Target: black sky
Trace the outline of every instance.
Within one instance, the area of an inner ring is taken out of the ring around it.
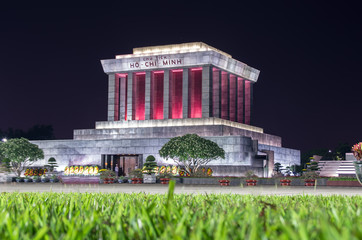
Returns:
[[[36,124],[52,124],[58,139],[72,138],[72,129],[94,128],[95,121],[105,121],[107,112],[107,77],[104,73],[99,60],[113,58],[117,54],[129,54],[134,47],[201,41],[228,53],[234,58],[260,70],[261,74],[254,88],[253,125],[264,128],[264,132],[281,136],[285,147],[305,150],[323,147],[332,149],[340,142],[354,143],[362,140],[361,113],[362,41],[360,7],[347,1],[337,3],[309,1],[256,1],[187,2],[183,1],[151,2],[133,1],[134,5],[127,2],[114,2],[110,5],[54,6],[1,6],[0,14],[0,129],[5,130],[10,127],[26,129]]]

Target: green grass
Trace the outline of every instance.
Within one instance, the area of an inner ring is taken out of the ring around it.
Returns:
[[[73,193],[0,193],[0,239],[140,239],[294,239],[326,239],[362,239],[362,196],[310,196],[306,195],[288,196],[216,195],[218,194],[200,195],[173,194],[173,184],[169,193],[165,195],[155,195],[140,193],[131,194]]]

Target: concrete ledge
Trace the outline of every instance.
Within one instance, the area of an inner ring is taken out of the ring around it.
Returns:
[[[235,122],[218,118],[213,117],[209,118],[197,118],[175,119],[151,120],[134,120],[108,121],[96,122],[96,129],[109,129],[132,128],[138,128],[161,127],[165,127],[186,126],[197,126],[210,125],[208,126],[215,125],[222,125],[231,127],[250,131],[259,133],[263,133],[263,129],[261,128],[245,124]]]

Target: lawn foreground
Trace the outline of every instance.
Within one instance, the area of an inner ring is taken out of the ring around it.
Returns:
[[[8,193],[4,192],[0,194],[0,239],[303,239],[362,239],[362,196],[315,196],[307,195],[285,196],[262,196],[223,194],[192,195],[188,194],[174,194],[174,182],[171,182],[168,194],[122,193],[115,194],[103,193]]]

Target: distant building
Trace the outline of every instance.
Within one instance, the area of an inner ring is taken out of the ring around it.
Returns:
[[[133,48],[133,54],[117,55],[115,59],[101,60],[104,72],[108,75],[108,120],[103,122],[96,122],[95,129],[74,130],[74,138],[70,140],[32,141],[45,151],[45,159],[55,157],[60,165],[60,170],[69,165],[80,165],[95,164],[105,168],[114,169],[117,163],[121,172],[126,175],[134,168],[141,167],[145,158],[151,154],[155,156],[159,165],[176,164],[171,161],[166,161],[159,156],[158,151],[170,138],[188,133],[195,133],[215,142],[226,151],[225,160],[212,161],[209,165],[213,170],[215,175],[223,175],[242,176],[246,170],[254,170],[260,176],[270,176],[275,162],[279,162],[284,165],[300,164],[300,151],[282,147],[282,142],[280,137],[264,133],[262,128],[252,126],[253,96],[253,86],[257,81],[260,71],[234,59],[226,53],[200,42],[137,48]]]

